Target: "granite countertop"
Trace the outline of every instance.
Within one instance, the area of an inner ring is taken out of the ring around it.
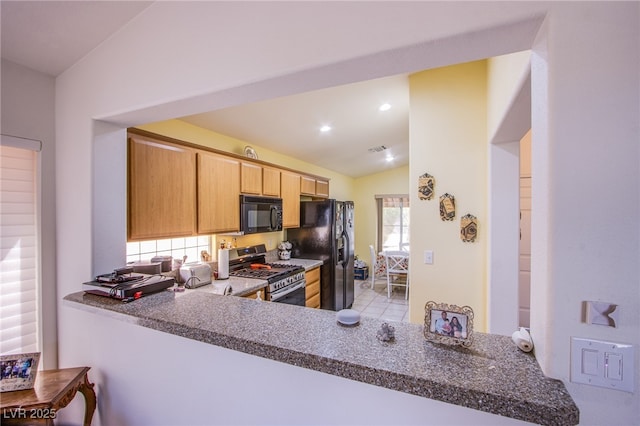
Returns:
[[[322,265],[324,261],[318,260],[298,258],[292,258],[288,260],[278,260],[274,262],[282,264],[301,266],[304,267],[306,271],[313,269]]]
[[[179,294],[169,291],[164,291],[130,303],[79,292],[64,297],[65,304],[175,335],[266,358],[395,390],[483,411],[540,424],[573,425],[579,423],[578,409],[561,381],[545,377],[533,355],[519,351],[508,337],[474,332],[473,345],[469,348],[439,344],[424,340],[422,325],[394,322],[395,342],[380,342],[375,336],[382,323],[378,319],[363,317],[358,325],[348,327],[337,324],[335,312],[241,298],[221,296],[204,291],[192,291]]]
[[[227,286],[231,286],[231,296],[245,296],[264,288],[269,284],[266,280],[245,278],[241,277],[229,277],[228,279],[222,280],[213,280],[211,284],[206,285],[192,289],[185,289],[185,293],[175,293],[178,294],[184,294],[192,292],[197,292],[210,293],[220,295],[224,295],[224,292]]]

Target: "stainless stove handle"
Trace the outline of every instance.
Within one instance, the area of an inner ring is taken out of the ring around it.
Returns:
[[[271,301],[276,301],[281,298],[289,294],[290,293],[295,291],[306,286],[306,280],[301,280],[303,281],[300,281],[296,284],[292,286],[287,288],[281,292],[271,293]]]

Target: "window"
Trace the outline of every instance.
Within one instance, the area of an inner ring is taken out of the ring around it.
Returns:
[[[408,195],[375,195],[376,199],[378,215],[378,249],[383,250],[409,250],[409,231],[410,227],[409,214],[409,199]]]
[[[0,146],[0,231],[1,235],[0,282],[0,345],[3,353],[20,353],[40,351],[41,343],[40,304],[39,245],[37,203],[38,199],[37,161],[40,148],[39,142],[2,135],[2,142]]]
[[[155,256],[171,256],[175,259],[181,259],[187,255],[187,262],[192,262],[199,261],[201,251],[205,250],[210,253],[210,236],[198,236],[196,237],[190,237],[134,242],[127,243],[126,254],[128,262],[148,260]]]

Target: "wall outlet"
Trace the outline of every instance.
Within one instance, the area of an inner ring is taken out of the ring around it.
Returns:
[[[425,250],[424,253],[424,264],[433,264],[433,251],[431,250]]]

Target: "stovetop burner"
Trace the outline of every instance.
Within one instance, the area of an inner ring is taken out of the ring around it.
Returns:
[[[261,279],[267,280],[270,283],[300,272],[304,272],[304,268],[300,266],[279,264],[271,264],[267,263],[261,264],[251,263],[254,265],[263,265],[270,268],[260,267],[251,267],[251,264],[231,271],[229,275],[239,277]]]

